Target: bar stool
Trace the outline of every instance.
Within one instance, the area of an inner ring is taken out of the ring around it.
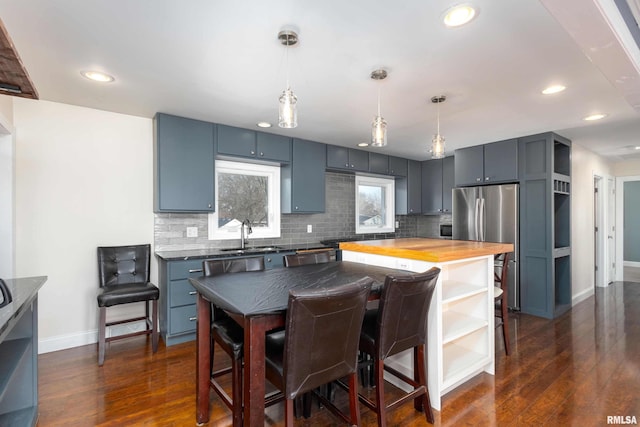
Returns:
[[[494,296],[496,309],[495,311],[496,323],[495,328],[502,327],[502,331],[506,355],[510,355],[510,346],[508,322],[508,293],[508,271],[509,253],[505,253],[495,255],[494,260],[494,264],[495,270],[500,270],[500,275],[494,270],[494,281],[496,285],[494,288]]]

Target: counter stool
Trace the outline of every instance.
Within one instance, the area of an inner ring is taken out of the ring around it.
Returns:
[[[495,311],[496,323],[495,328],[502,327],[502,331],[506,355],[510,355],[510,346],[508,322],[508,273],[509,253],[504,253],[495,255],[494,260],[494,264],[495,270],[499,270],[500,274],[494,271],[494,281],[496,285],[494,288],[494,296],[496,309]]]
[[[299,253],[284,256],[284,263],[285,267],[292,267],[305,265],[327,263],[331,261],[330,257],[329,250],[325,251],[319,251]]]

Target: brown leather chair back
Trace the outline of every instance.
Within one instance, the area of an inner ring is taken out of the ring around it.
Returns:
[[[99,287],[136,283],[145,283],[149,282],[150,272],[150,244],[138,245],[102,247],[97,248],[98,255],[99,283]]]
[[[381,295],[377,323],[376,352],[381,360],[400,352],[426,343],[428,312],[440,270],[439,268],[434,267],[426,272],[399,276],[393,275],[388,275],[385,280],[385,284]]]
[[[211,276],[224,273],[230,273],[254,271],[265,271],[264,257],[258,255],[257,257],[241,258],[226,260],[215,260],[217,259],[203,261],[203,271],[205,276]]]
[[[285,397],[290,399],[354,372],[357,368],[357,358],[359,337],[367,300],[373,280],[367,277],[352,283],[329,289],[290,291],[286,323],[283,372],[285,384]]]
[[[327,263],[331,261],[329,251],[323,251],[321,252],[313,252],[303,253],[288,255],[284,256],[284,263],[285,267],[292,267],[304,265],[315,264]]]

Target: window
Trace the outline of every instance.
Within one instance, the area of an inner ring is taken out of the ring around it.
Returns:
[[[241,223],[247,219],[251,222],[252,233],[248,238],[271,238],[280,237],[280,170],[278,166],[261,165],[227,161],[216,161],[215,193],[216,197],[215,212],[209,215],[209,239],[241,239]]]
[[[356,233],[360,234],[369,233],[374,233],[391,232],[395,231],[394,225],[395,219],[395,197],[394,193],[395,187],[394,180],[390,179],[364,176],[356,175]]]

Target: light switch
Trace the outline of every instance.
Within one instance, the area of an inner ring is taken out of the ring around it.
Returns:
[[[198,228],[196,227],[187,227],[187,237],[198,237]]]

